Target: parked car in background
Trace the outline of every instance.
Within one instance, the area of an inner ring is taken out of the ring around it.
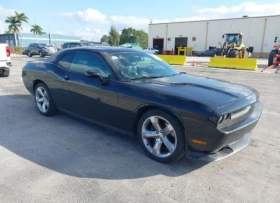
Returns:
[[[63,43],[61,47],[62,47],[62,49],[77,47],[86,46],[93,46],[94,44],[90,42],[67,42]]]
[[[8,77],[10,73],[10,68],[9,68],[11,65],[11,57],[10,59],[11,54],[11,50],[8,44],[2,43],[0,43],[0,76],[3,77]]]
[[[219,50],[220,49],[211,49],[198,53],[198,55],[196,56],[203,57],[213,57],[218,54]]]
[[[39,112],[44,116],[54,115],[59,109],[73,115],[105,126],[109,126],[137,137],[145,152],[154,160],[166,163],[174,162],[185,156],[210,161],[222,159],[231,155],[247,146],[251,139],[251,132],[257,124],[262,112],[262,106],[259,100],[259,93],[254,88],[203,77],[194,76],[178,72],[171,66],[155,55],[146,53],[141,50],[116,47],[92,47],[80,47],[63,50],[43,61],[27,63],[22,70],[22,76],[25,87],[35,98],[35,104]]]
[[[160,53],[159,52],[159,50],[152,48],[147,48],[143,50],[147,53],[156,54]]]
[[[35,55],[39,55],[40,57],[49,56],[50,56],[57,52],[57,50],[53,45],[49,45],[42,43],[32,43],[25,49],[24,54],[25,52],[27,56],[31,57]]]

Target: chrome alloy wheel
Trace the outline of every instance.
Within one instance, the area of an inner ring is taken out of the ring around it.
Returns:
[[[177,144],[177,140],[176,133],[172,125],[165,119],[159,116],[151,116],[145,120],[142,126],[141,133],[142,139],[144,143],[145,146],[150,153],[157,157],[164,158],[169,156],[175,151]]]
[[[36,96],[35,94],[36,99],[36,103],[38,108],[42,113],[46,113],[48,111],[49,107],[49,97],[47,91],[42,87],[38,87],[36,90]]]

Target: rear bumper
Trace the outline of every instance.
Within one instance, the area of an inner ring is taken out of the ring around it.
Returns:
[[[11,60],[6,60],[4,61],[0,61],[0,68],[3,69],[7,68],[11,66],[12,66]]]

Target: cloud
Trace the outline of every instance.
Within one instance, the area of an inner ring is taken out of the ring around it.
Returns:
[[[244,2],[241,4],[229,7],[223,6],[218,7],[214,8],[209,8],[197,9],[196,12],[200,15],[218,17],[242,17],[242,15],[255,16],[267,15],[271,15],[280,14],[280,3],[262,4],[258,4],[254,2]]]
[[[73,18],[78,20],[82,22],[89,23],[93,22],[104,23],[108,23],[106,16],[99,11],[94,9],[89,8],[83,11],[81,11],[66,13],[60,13],[57,15],[62,16],[68,18]]]
[[[74,31],[71,33],[69,34],[80,37],[85,40],[96,41],[100,41],[100,38],[104,35],[108,33],[100,29],[93,29],[86,27],[87,28],[79,29],[78,29]]]
[[[60,13],[57,15],[67,18],[75,19],[83,23],[82,28],[75,28],[78,29],[72,33],[76,36],[80,36],[86,39],[91,39],[98,40],[102,35],[101,29],[108,31],[110,29],[110,25],[115,25],[120,32],[124,28],[131,27],[137,29],[142,29],[148,32],[148,24],[153,23],[163,23],[174,22],[191,21],[212,19],[223,18],[242,17],[244,15],[252,16],[271,15],[280,14],[280,3],[265,3],[257,4],[257,3],[248,1],[243,3],[232,6],[228,6],[222,5],[217,7],[207,8],[200,8],[196,6],[192,6],[194,11],[194,15],[190,16],[174,18],[158,19],[151,19],[147,16],[146,18],[128,15],[114,15],[110,16],[103,13],[97,10],[92,8],[88,8],[82,11],[73,12],[67,13]],[[100,29],[89,29],[93,26]]]
[[[11,9],[7,9],[3,7],[0,5],[0,16],[5,16],[3,17],[9,16],[14,14],[15,10]]]
[[[142,18],[134,16],[112,16],[111,15],[110,20],[113,24],[117,24],[121,25],[130,26],[130,27],[134,25],[138,28],[141,27],[148,26],[150,20],[146,18]]]

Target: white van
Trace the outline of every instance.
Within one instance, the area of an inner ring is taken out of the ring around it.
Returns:
[[[11,66],[11,61],[10,54],[11,56],[11,51],[10,47],[6,44],[0,43],[0,77],[8,77],[10,72],[10,70],[9,66]]]

